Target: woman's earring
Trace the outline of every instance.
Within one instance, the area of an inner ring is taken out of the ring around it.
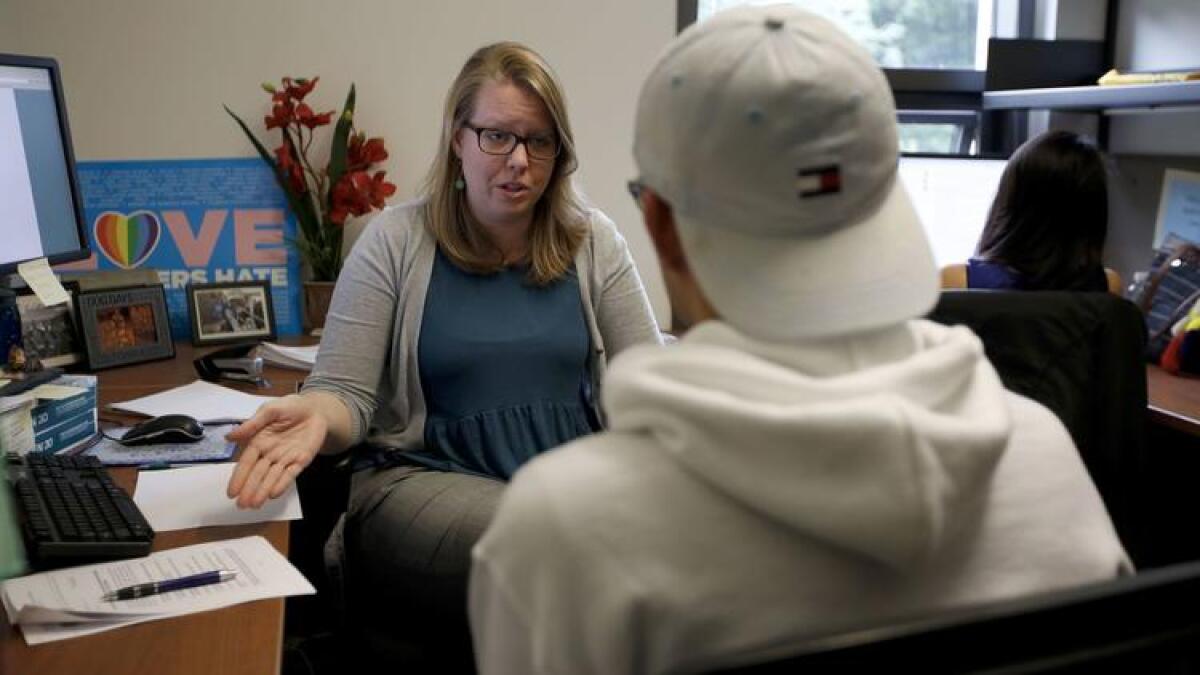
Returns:
[[[459,191],[463,190],[465,186],[465,181],[461,175],[454,181],[454,188]]]

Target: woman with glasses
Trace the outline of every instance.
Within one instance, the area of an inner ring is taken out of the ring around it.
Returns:
[[[600,428],[598,385],[608,358],[634,344],[659,341],[659,332],[625,242],[605,215],[586,204],[571,182],[578,160],[561,87],[542,57],[523,45],[501,42],[478,50],[466,63],[448,92],[438,152],[420,200],[385,210],[368,225],[345,262],[331,304],[317,361],[301,393],[267,405],[230,435],[244,447],[228,491],[241,507],[256,508],[281,493],[318,451],[333,453],[352,448],[353,481],[344,531],[350,615],[385,647],[396,636],[411,638],[430,626],[461,641],[469,660],[464,594],[472,546],[488,523],[507,479],[530,457]]]

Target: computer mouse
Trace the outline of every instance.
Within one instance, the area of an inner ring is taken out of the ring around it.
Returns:
[[[195,419],[187,415],[173,414],[156,417],[140,423],[128,430],[120,440],[123,445],[130,446],[153,444],[178,443],[191,443],[199,441],[204,437],[204,427]]]

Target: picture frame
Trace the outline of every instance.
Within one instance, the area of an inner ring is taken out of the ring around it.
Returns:
[[[76,297],[79,292],[79,284],[73,281],[61,282],[69,297],[66,303],[47,308],[28,286],[17,289],[17,303],[21,318],[23,348],[28,357],[36,357],[44,367],[63,367],[85,362],[86,356],[77,321],[75,309]]]
[[[172,340],[164,287],[159,285],[85,291],[80,291],[76,297],[76,313],[89,370],[98,370],[150,361],[173,358],[176,352]]]
[[[251,281],[189,284],[187,291],[189,320],[191,327],[193,344],[198,346],[237,342],[272,341],[276,339],[276,320],[269,281]]]

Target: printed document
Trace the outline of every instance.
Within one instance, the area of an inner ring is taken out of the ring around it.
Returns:
[[[265,538],[253,536],[244,538],[200,544],[157,552],[143,558],[62,569],[8,580],[0,584],[0,598],[12,623],[19,624],[27,644],[32,645],[105,631],[141,622],[221,608],[254,600],[316,593],[313,587]],[[176,578],[211,570],[237,570],[238,576],[230,581],[163,593],[132,600],[106,602],[100,599],[108,592],[135,584]]]

